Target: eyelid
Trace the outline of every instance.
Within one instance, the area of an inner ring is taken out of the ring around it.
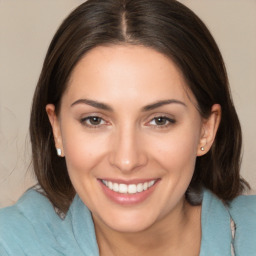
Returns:
[[[110,122],[107,121],[101,114],[97,113],[92,113],[87,115],[83,117],[82,117],[79,119],[81,124],[89,128],[102,128],[100,127],[105,126],[109,124]],[[86,121],[94,117],[101,119],[101,121],[104,121],[104,124],[99,124],[95,125],[91,124],[87,124]]]
[[[145,125],[150,126],[154,128],[166,128],[170,126],[175,124],[176,123],[176,119],[173,117],[168,116],[170,115],[162,114],[155,114],[154,116],[150,118],[150,120],[145,123],[147,124]],[[167,124],[159,125],[156,124],[154,125],[149,124],[153,121],[157,119],[157,118],[161,118],[165,119],[168,123]]]

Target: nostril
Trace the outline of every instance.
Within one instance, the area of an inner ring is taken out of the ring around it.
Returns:
[[[147,161],[146,152],[144,147],[139,143],[140,141],[137,135],[134,130],[126,126],[125,129],[121,129],[116,133],[114,135],[113,139],[111,143],[109,154],[108,156],[110,165],[118,169],[123,172],[129,172],[139,167],[144,165]]]

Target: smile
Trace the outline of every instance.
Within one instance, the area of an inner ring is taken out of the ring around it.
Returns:
[[[118,193],[125,194],[133,194],[140,193],[147,190],[155,184],[157,180],[152,180],[148,182],[140,183],[136,184],[132,184],[126,185],[128,184],[117,183],[105,180],[101,180],[103,184],[111,190]]]

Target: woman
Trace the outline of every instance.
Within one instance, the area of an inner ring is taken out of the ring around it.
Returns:
[[[256,248],[256,222],[254,218],[256,212],[255,197],[240,196],[248,184],[241,179],[239,172],[241,144],[241,132],[239,122],[231,98],[224,64],[216,43],[202,21],[187,8],[178,2],[170,0],[151,1],[143,0],[89,0],[73,11],[63,23],[54,37],[48,51],[34,97],[30,125],[34,168],[40,187],[27,191],[17,204],[0,212],[0,251],[2,255],[176,255],[254,255]]]

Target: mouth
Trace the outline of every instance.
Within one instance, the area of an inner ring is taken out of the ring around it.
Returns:
[[[109,189],[117,193],[124,194],[136,194],[141,193],[148,190],[153,186],[154,186],[157,181],[157,179],[152,180],[144,182],[128,184],[120,183],[115,182],[102,179],[100,181]]]

